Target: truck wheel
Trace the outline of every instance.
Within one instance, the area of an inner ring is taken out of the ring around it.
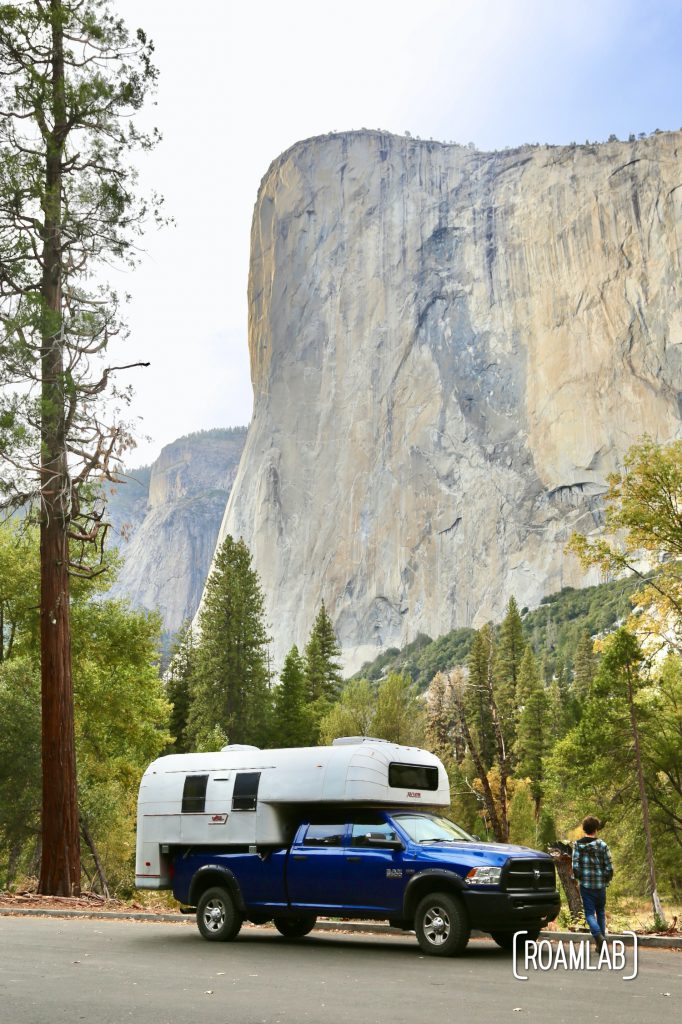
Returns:
[[[448,894],[435,892],[426,896],[418,905],[415,916],[415,929],[421,950],[429,955],[442,956],[454,956],[464,951],[470,936],[470,927],[464,907],[456,898]]]
[[[301,938],[308,934],[315,926],[317,919],[315,915],[301,915],[296,917],[278,916],[274,916],[274,925],[281,935],[287,938]]]
[[[510,951],[513,949],[514,936],[515,932],[503,931],[495,931],[490,933],[496,944],[505,950]],[[540,933],[540,928],[528,928],[525,935],[518,940],[518,944],[522,946],[525,941],[536,941]]]
[[[226,889],[219,887],[212,887],[205,891],[198,902],[197,911],[197,925],[202,936],[209,941],[232,941],[240,931],[243,919],[235,906],[233,899]]]

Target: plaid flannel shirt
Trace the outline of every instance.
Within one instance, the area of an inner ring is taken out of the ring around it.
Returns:
[[[583,837],[574,844],[572,859],[573,875],[579,883],[587,888],[596,889],[606,888],[613,876],[613,866],[608,846],[604,841],[595,838]]]

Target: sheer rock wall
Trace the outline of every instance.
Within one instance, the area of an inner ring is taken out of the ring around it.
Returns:
[[[301,141],[273,162],[262,182],[254,212],[249,290],[249,339],[255,406],[252,427],[220,532],[245,537],[263,582],[278,662],[292,643],[304,643],[322,598],[332,617],[350,669],[386,646],[500,617],[510,595],[532,607],[548,592],[586,581],[563,548],[572,530],[600,529],[600,497],[627,447],[645,432],[663,441],[679,435],[682,382],[682,170],[680,133],[661,133],[637,142],[568,147],[530,147],[496,153],[363,131]]]
[[[246,436],[246,429],[229,432],[218,430],[183,437],[164,447],[150,470],[131,471],[129,482],[120,486],[109,502],[108,513],[113,526],[113,540],[125,559],[118,578],[109,595],[128,597],[134,606],[160,611],[165,629],[173,633],[196,612],[210,566],[221,521],[234,479]]]

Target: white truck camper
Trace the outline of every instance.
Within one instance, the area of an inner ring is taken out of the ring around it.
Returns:
[[[240,848],[250,852],[260,852],[290,844],[305,810],[340,804],[373,807],[447,807],[450,802],[449,780],[440,759],[424,750],[366,737],[337,738],[331,746],[264,750],[252,746],[230,745],[217,752],[170,755],[157,759],[147,769],[141,781],[138,804],[136,860],[136,887],[150,889],[171,888],[171,858],[182,848]]]

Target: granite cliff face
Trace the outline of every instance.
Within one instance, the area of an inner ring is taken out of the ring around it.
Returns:
[[[679,435],[682,382],[682,166],[680,133],[661,133],[637,142],[570,147],[529,147],[494,154],[367,131],[302,141],[273,162],[262,183],[254,212],[249,291],[249,341],[256,410],[221,532],[245,537],[263,582],[278,660],[293,642],[304,642],[322,598],[332,617],[350,669],[388,645],[499,617],[512,593],[522,605],[535,605],[544,594],[585,580],[562,550],[572,529],[600,529],[600,495],[627,447],[645,431],[662,441]]]
[[[160,610],[165,630],[174,632],[196,611],[211,563],[221,520],[237,470],[246,437],[246,427],[232,430],[213,430],[181,438],[166,446],[151,468],[131,472],[128,483],[120,486],[109,501],[108,512],[113,528],[113,542],[119,546],[125,561],[110,596],[127,596],[135,606]]]

